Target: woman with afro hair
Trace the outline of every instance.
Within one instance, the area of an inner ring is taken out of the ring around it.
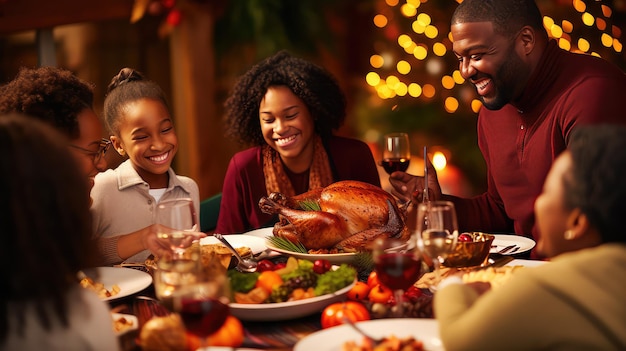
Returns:
[[[234,155],[227,169],[222,192],[222,198],[216,232],[227,234],[240,233],[255,229],[274,225],[278,219],[275,215],[266,214],[261,211],[258,204],[259,200],[273,192],[279,192],[287,196],[297,195],[342,180],[357,180],[380,186],[380,180],[374,159],[368,146],[361,141],[333,135],[333,130],[337,130],[344,122],[346,115],[346,102],[345,97],[334,77],[324,69],[306,60],[294,57],[285,51],[281,51],[255,65],[239,79],[225,103],[227,134],[242,143],[253,146]]]

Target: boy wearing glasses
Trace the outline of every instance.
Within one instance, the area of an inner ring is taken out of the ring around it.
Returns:
[[[43,67],[34,69],[22,68],[14,79],[8,83],[0,87],[0,113],[18,112],[42,120],[51,125],[64,134],[69,140],[69,145],[77,159],[83,173],[88,180],[89,189],[93,188],[95,174],[107,169],[106,161],[103,156],[110,146],[110,140],[102,139],[103,133],[103,123],[93,110],[93,90],[92,85],[80,79],[69,71],[53,67]]]

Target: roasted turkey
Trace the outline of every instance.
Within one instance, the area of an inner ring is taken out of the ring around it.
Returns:
[[[280,193],[273,193],[259,201],[260,209],[267,214],[279,214],[279,222],[275,224],[273,231],[275,236],[302,243],[308,250],[325,249],[347,252],[365,251],[368,244],[381,235],[408,240],[409,234],[405,224],[406,211],[399,208],[395,200],[389,193],[378,187],[358,181],[340,181],[325,187],[292,197],[287,197]],[[305,210],[312,203],[320,210]]]

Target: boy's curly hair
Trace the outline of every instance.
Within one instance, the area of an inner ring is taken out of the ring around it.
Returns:
[[[37,118],[46,122],[62,132],[71,139],[79,138],[79,131],[77,118],[80,113],[86,109],[91,109],[93,105],[93,86],[77,77],[70,71],[54,67],[42,67],[38,68],[21,68],[15,78],[0,88],[0,113],[23,113]]]
[[[338,129],[344,122],[346,115],[346,99],[335,78],[326,70],[306,60],[294,57],[285,51],[281,51],[276,54],[256,64],[238,80],[225,103],[226,113],[226,134],[243,144],[258,145],[265,145],[260,125],[259,116],[259,106],[269,86],[286,86],[307,106],[314,121],[315,130],[323,139],[332,135],[332,131]]]

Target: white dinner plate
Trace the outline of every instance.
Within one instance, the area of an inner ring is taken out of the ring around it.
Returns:
[[[519,259],[515,259],[504,265],[507,266],[518,266],[531,267],[535,267],[543,265],[549,262],[547,261],[535,260]]]
[[[273,227],[265,227],[267,228],[262,228],[256,229],[242,234],[252,236],[258,237],[264,239],[269,236],[273,236]]]
[[[257,236],[253,236],[245,234],[231,234],[229,235],[224,235],[224,237],[234,248],[245,247],[249,247],[254,255],[267,249],[264,239]],[[208,236],[201,239],[200,242],[201,245],[222,244],[219,240],[212,236]]]
[[[512,245],[516,245],[520,248],[515,251],[511,250],[502,254],[506,255],[519,254],[530,250],[536,245],[535,241],[529,238],[520,235],[512,234],[494,234],[495,238],[492,244],[491,253],[496,253],[508,246]]]
[[[125,322],[126,328],[120,331],[115,331],[116,335],[120,336],[134,330],[138,329],[139,322],[138,324],[138,319],[135,315],[127,314],[115,313],[111,313],[112,318],[114,322],[119,320],[123,318],[127,321]]]
[[[411,318],[397,318],[395,319],[381,319],[359,322],[356,324],[373,337],[387,337],[391,335],[401,338],[412,336],[416,339],[421,340],[424,345],[424,349],[431,351],[444,351],[439,335],[438,325],[435,319]],[[353,341],[361,345],[364,338],[348,325],[340,325],[313,333],[300,340],[294,347],[293,351],[316,351],[320,350],[329,351],[341,351],[344,343],[349,341]]]
[[[120,289],[119,293],[113,296],[101,299],[105,301],[119,299],[141,291],[153,283],[151,275],[145,272],[130,268],[106,267],[96,267],[100,277],[96,278],[93,272],[94,268],[84,270],[84,273],[91,278],[97,283],[102,283],[107,290],[111,290],[113,285],[118,285]]]
[[[333,303],[345,300],[345,296],[357,281],[333,293],[315,297],[294,301],[275,303],[251,304],[229,303],[230,313],[241,320],[256,321],[268,321],[285,320],[298,318],[313,314],[322,310],[327,306]]]

